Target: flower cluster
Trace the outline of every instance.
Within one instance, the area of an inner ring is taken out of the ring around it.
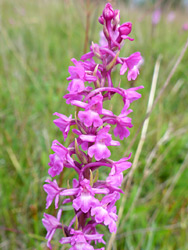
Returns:
[[[67,89],[69,93],[64,96],[67,103],[75,106],[77,111],[73,120],[72,115],[68,117],[59,113],[54,113],[58,118],[54,120],[55,125],[61,130],[65,141],[71,128],[75,138],[66,149],[60,142],[54,140],[51,147],[54,153],[50,155],[49,171],[48,172],[52,178],[60,174],[64,168],[70,168],[77,172],[78,178],[72,180],[72,185],[67,188],[59,187],[56,180],[47,179],[44,189],[47,194],[46,209],[55,201],[55,207],[58,211],[57,218],[51,215],[44,213],[43,223],[47,231],[47,246],[51,249],[51,240],[56,230],[63,229],[64,235],[60,240],[61,245],[69,243],[71,246],[70,250],[76,250],[80,249],[89,250],[94,250],[93,244],[104,243],[103,235],[97,232],[97,225],[104,225],[108,227],[110,232],[116,232],[116,226],[117,216],[115,203],[123,192],[120,187],[123,180],[123,171],[131,167],[130,155],[117,161],[110,160],[111,152],[108,147],[120,145],[119,141],[113,140],[110,131],[113,131],[114,136],[122,140],[130,135],[128,128],[132,128],[131,118],[127,116],[133,111],[129,107],[131,103],[142,96],[136,91],[144,87],[142,86],[126,89],[114,85],[111,78],[111,74],[116,65],[121,64],[120,75],[124,75],[127,70],[128,72],[127,77],[129,81],[136,79],[139,73],[139,64],[142,58],[139,52],[134,53],[128,57],[120,57],[119,54],[124,41],[134,41],[129,36],[133,25],[129,22],[120,25],[120,14],[119,10],[113,10],[112,6],[108,3],[105,7],[102,14],[99,18],[99,22],[103,25],[103,36],[100,45],[92,43],[90,51],[82,56],[80,62],[73,58],[72,61],[75,65],[69,67],[69,84]],[[104,108],[104,102],[111,99],[116,93],[122,100],[122,110],[120,114],[116,115],[111,111]],[[73,218],[68,226],[61,223],[62,206],[66,206],[69,202],[72,204],[74,214]],[[100,180],[98,168],[109,168],[109,174],[105,180]]]

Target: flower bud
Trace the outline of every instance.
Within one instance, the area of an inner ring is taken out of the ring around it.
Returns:
[[[123,35],[127,35],[131,33],[132,27],[132,23],[128,22],[123,24],[118,28],[118,30],[120,34],[120,36]]]
[[[113,23],[115,28],[119,25],[120,21],[120,11],[118,10],[114,10],[114,17],[113,21],[115,21]]]
[[[113,19],[114,17],[114,11],[110,3],[107,3],[103,11],[103,15],[104,19],[108,21],[109,20]]]
[[[103,25],[104,23],[104,19],[102,15],[98,18],[99,23]]]

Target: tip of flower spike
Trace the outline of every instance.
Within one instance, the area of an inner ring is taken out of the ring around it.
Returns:
[[[113,19],[114,17],[114,11],[111,4],[109,3],[107,3],[103,11],[103,15],[104,19],[108,21],[109,20]]]

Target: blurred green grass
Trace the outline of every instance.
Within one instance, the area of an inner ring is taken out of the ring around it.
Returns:
[[[0,135],[1,156],[0,161],[0,249],[45,249],[45,236],[46,232],[41,222],[45,207],[46,196],[42,186],[47,176],[50,148],[52,140],[57,139],[63,143],[62,136],[53,123],[53,112],[59,112],[68,115],[75,109],[67,105],[62,97],[65,93],[67,87],[68,67],[73,56],[78,60],[83,53],[85,30],[85,13],[82,1],[51,1],[1,0],[0,5],[0,108]],[[117,249],[176,249],[181,250],[188,249],[187,241],[188,233],[187,223],[188,199],[187,185],[188,173],[187,167],[178,180],[168,200],[163,205],[161,201],[178,172],[187,152],[188,146],[188,121],[187,110],[188,90],[187,86],[188,78],[187,69],[188,63],[188,51],[184,57],[164,94],[152,113],[146,140],[139,162],[139,166],[135,173],[131,191],[125,205],[124,216],[126,215],[136,194],[143,176],[144,167],[151,152],[165,132],[170,128],[170,135],[167,141],[158,147],[156,154],[151,164],[151,169],[161,159],[155,171],[145,180],[141,194],[127,220],[120,225],[116,241]],[[112,152],[112,159],[116,160],[124,154],[131,140],[145,116],[154,67],[156,60],[160,54],[162,58],[157,88],[157,94],[164,83],[179,54],[187,39],[188,33],[181,30],[182,24],[185,20],[186,14],[182,12],[177,12],[176,20],[172,23],[168,23],[164,12],[161,22],[157,25],[153,38],[151,34],[151,14],[143,10],[131,10],[120,4],[116,6],[121,7],[121,22],[132,21],[133,25],[132,37],[136,40],[132,43],[127,43],[121,55],[127,56],[136,51],[141,51],[144,58],[144,64],[135,85],[145,85],[145,90],[141,90],[142,98],[130,107],[135,111],[131,115],[134,126],[131,130],[130,138],[122,142],[121,148]],[[95,23],[102,8],[94,0],[91,20],[90,41],[98,42],[99,38],[100,25]],[[112,110],[118,113],[121,108],[117,98],[113,98]],[[127,89],[130,85],[125,76],[121,78],[121,86]],[[73,178],[74,173],[69,174],[65,170],[64,179],[64,186],[68,178]],[[139,135],[132,149],[132,158],[134,157],[139,139]],[[69,220],[72,211],[67,211],[64,217],[65,222]],[[114,73],[114,82],[119,83],[120,79],[118,73]],[[153,222],[151,219],[153,212],[157,209],[158,215]],[[108,243],[109,234],[104,228],[105,239]],[[106,173],[101,173],[104,178]],[[58,245],[53,249],[59,249]],[[54,212],[52,207],[49,211]]]

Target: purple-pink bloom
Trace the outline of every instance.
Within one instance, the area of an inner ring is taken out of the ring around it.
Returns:
[[[110,232],[116,232],[117,228],[116,226],[116,222],[118,217],[116,213],[116,208],[114,205],[114,204],[118,198],[119,200],[120,196],[119,193],[115,192],[112,194],[110,194],[103,198],[101,201],[100,205],[95,207],[91,209],[91,215],[94,216],[97,223],[104,223],[104,225],[108,225]]]
[[[133,125],[131,123],[131,118],[127,117],[128,116],[124,113],[122,114],[121,114],[117,117],[116,122],[117,125],[115,129],[114,130],[114,134],[117,138],[118,135],[120,139],[123,140],[123,139],[128,137],[130,134],[129,129],[128,131],[127,127],[131,128]]]
[[[109,175],[106,180],[106,181],[108,185],[116,187],[121,186],[121,184],[123,180],[123,171],[126,170],[131,167],[132,163],[127,161],[130,159],[131,155],[130,153],[129,157],[120,159],[119,161],[114,162],[111,170]]]
[[[94,156],[97,161],[101,160],[102,159],[108,158],[111,154],[110,150],[106,147],[109,146],[118,146],[121,144],[117,141],[113,141],[112,139],[112,136],[108,133],[110,129],[110,126],[108,125],[103,128],[99,130],[96,136],[92,135],[81,135],[80,138],[84,142],[94,142],[94,144],[93,145],[89,147],[88,152],[89,156],[92,157]]]
[[[113,232],[115,233],[117,229],[116,224],[116,223],[118,216],[117,216],[115,207],[109,211],[104,207],[106,206],[100,206],[92,208],[91,213],[92,216],[95,216],[95,219],[97,223],[105,223],[103,224],[109,227],[109,230],[112,234]]]
[[[70,92],[68,93],[75,94],[80,93],[86,89],[85,86],[84,81],[79,79],[73,79],[69,84],[67,90]]]
[[[100,38],[99,45],[102,46],[107,46],[108,44],[108,43],[104,34],[103,31],[100,31],[99,36],[100,34]]]
[[[64,138],[65,140],[67,137],[68,133],[70,129],[70,126],[75,124],[74,120],[72,120],[72,115],[71,115],[68,117],[62,114],[56,112],[53,114],[59,117],[59,118],[54,120],[55,125],[58,127],[59,127],[60,131],[62,131]]]
[[[47,231],[46,239],[48,240],[47,245],[51,250],[52,248],[52,247],[50,243],[50,241],[51,241],[54,234],[56,230],[56,229],[60,228],[61,230],[62,226],[62,223],[61,225],[60,221],[62,210],[61,208],[58,212],[57,217],[56,219],[54,216],[44,213],[44,219],[42,219],[42,222]]]
[[[118,135],[121,140],[122,140],[127,137],[128,137],[130,133],[127,127],[130,128],[133,126],[131,122],[131,118],[127,117],[127,115],[133,110],[128,110],[124,111],[123,109],[123,112],[118,116],[112,115],[114,116],[108,116],[104,117],[103,121],[108,123],[110,124],[117,125],[114,130],[114,134],[117,138]]]
[[[120,70],[120,75],[124,75],[124,74],[127,70],[128,69],[129,69],[128,74],[128,80],[130,81],[131,79],[134,80],[136,79],[139,73],[138,65],[139,63],[142,59],[140,52],[136,52],[134,53],[130,56],[128,58],[124,58],[124,62]]]
[[[99,189],[93,188],[90,186],[90,181],[86,179],[84,179],[84,180],[80,182],[79,192],[78,193],[77,198],[73,200],[73,207],[77,210],[81,209],[84,213],[87,213],[90,209],[91,207],[95,206],[99,203],[98,199],[94,198],[94,196],[97,192],[99,195],[99,193],[103,194],[108,193],[108,190],[103,189]]]
[[[72,235],[69,237],[65,237],[61,238],[60,243],[63,244],[71,244],[72,247],[68,250],[95,250],[94,247],[87,243],[89,242],[86,241],[98,240],[96,241],[101,241],[103,236],[102,234],[84,234],[82,231],[71,229],[70,234]],[[95,249],[98,250],[104,250],[104,248],[99,248],[101,249]]]
[[[48,172],[53,178],[55,175],[59,175],[62,171],[64,166],[64,162],[68,153],[68,149],[66,148],[56,140],[54,140],[52,144],[52,150],[56,153],[49,156],[50,160],[49,164],[50,168]]]
[[[46,209],[50,206],[53,201],[54,197],[55,199],[55,209],[59,208],[58,207],[60,193],[62,192],[63,188],[59,188],[59,187],[56,180],[51,181],[48,179],[44,182],[50,183],[48,184],[44,184],[43,187],[46,193],[47,193],[46,204]]]
[[[122,88],[123,94],[124,107],[121,113],[126,112],[128,107],[129,107],[132,102],[140,98],[141,98],[141,94],[136,92],[138,90],[142,88],[143,88],[143,86],[139,86],[139,87],[130,88],[126,90],[123,90]]]
[[[70,66],[69,69],[70,77],[67,78],[67,80],[80,79],[83,81],[90,81],[88,82],[96,81],[97,79],[96,77],[92,75],[92,71],[91,74],[86,73],[86,72],[82,64],[83,63],[78,61],[74,58],[73,57],[72,62],[76,65],[74,66]]]
[[[79,119],[83,122],[86,127],[90,127],[93,124],[94,127],[99,127],[103,124],[102,120],[97,112],[90,110],[86,110],[88,111],[79,111],[78,115]]]
[[[90,127],[92,124],[95,127],[99,127],[103,124],[102,120],[99,115],[100,114],[102,114],[102,107],[103,103],[102,101],[103,99],[102,95],[97,95],[93,97],[85,108],[85,111],[79,111],[78,116],[81,121],[82,122],[83,122],[86,127]]]

